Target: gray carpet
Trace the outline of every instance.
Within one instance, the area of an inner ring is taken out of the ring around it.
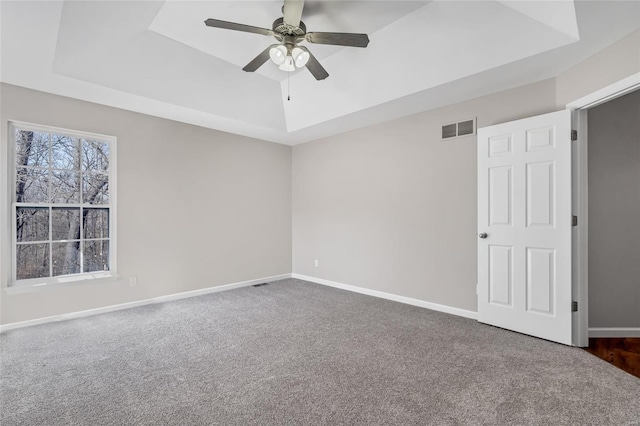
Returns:
[[[566,347],[450,315],[295,280],[285,280],[265,286],[245,288],[178,301],[6,332],[1,335],[1,425],[12,425],[243,424],[418,424],[422,425],[503,424],[640,425],[640,380],[577,348]]]

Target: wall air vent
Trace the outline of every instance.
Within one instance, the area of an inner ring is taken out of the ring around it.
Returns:
[[[472,135],[476,134],[476,119],[474,118],[454,123],[442,125],[441,139],[447,139],[465,136]]]

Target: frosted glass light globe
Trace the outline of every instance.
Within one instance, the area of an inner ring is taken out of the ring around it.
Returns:
[[[299,47],[295,47],[292,51],[292,57],[294,61],[296,68],[300,68],[305,66],[307,63],[310,57],[310,53],[305,49]]]
[[[278,65],[282,65],[285,61],[287,54],[287,50],[285,46],[281,45],[277,45],[277,46],[272,47],[269,52],[270,59],[276,64]]]
[[[294,61],[292,57],[293,56],[287,55],[284,61],[278,68],[284,71],[293,71],[295,70]]]

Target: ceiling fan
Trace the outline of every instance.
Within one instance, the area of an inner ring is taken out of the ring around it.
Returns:
[[[275,63],[284,71],[291,71],[305,66],[317,80],[323,80],[330,75],[305,46],[300,46],[299,43],[306,41],[310,43],[358,47],[365,48],[369,42],[368,34],[323,32],[307,32],[305,24],[301,20],[302,13],[304,6],[304,0],[284,0],[283,17],[275,20],[271,29],[257,27],[209,18],[205,22],[206,26],[271,36],[275,37],[279,42],[268,47],[242,69],[248,72],[254,72],[270,58]]]

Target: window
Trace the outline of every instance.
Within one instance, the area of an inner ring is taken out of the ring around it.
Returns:
[[[114,162],[115,138],[21,123],[11,123],[10,130],[12,138],[10,159],[13,163],[13,198],[12,202],[13,232],[13,282],[19,284],[33,284],[60,281],[64,278],[75,277],[89,278],[109,275],[113,272],[115,259],[114,220]]]

